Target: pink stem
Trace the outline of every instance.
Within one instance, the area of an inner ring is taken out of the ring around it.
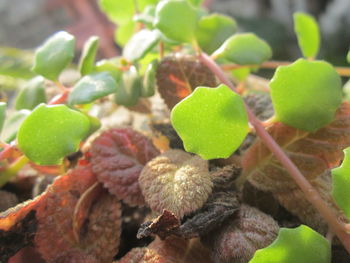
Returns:
[[[331,229],[341,241],[348,252],[350,253],[350,236],[345,231],[345,227],[343,223],[339,221],[337,217],[324,201],[319,194],[290,159],[282,149],[265,129],[261,123],[246,104],[246,106],[248,117],[251,124],[255,129],[256,133],[289,173],[294,180],[304,193],[307,199],[318,211],[329,225]],[[236,92],[235,87],[218,65],[206,54],[203,53],[199,55],[199,60],[209,68],[218,78],[222,83],[226,85],[234,92]]]

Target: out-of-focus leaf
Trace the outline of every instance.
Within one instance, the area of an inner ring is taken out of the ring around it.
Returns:
[[[4,47],[0,47],[0,75],[10,76],[16,78],[27,79],[32,78],[34,75],[30,69],[32,65],[32,62],[34,55],[32,52],[18,49],[14,48]]]
[[[72,61],[74,55],[75,37],[66,32],[62,31],[55,34],[45,41],[43,45],[36,50],[34,64],[32,70],[36,73],[44,77],[53,81],[57,81],[60,74],[67,65]]]
[[[109,72],[110,74],[114,79],[117,83],[120,79],[122,74],[122,72],[119,68],[119,61],[111,60],[104,59],[104,60],[99,61],[96,63],[95,70],[97,72]]]
[[[120,80],[117,84],[116,92],[115,97],[115,102],[120,105],[127,106],[134,106],[137,102],[139,98],[142,88],[142,82],[137,70],[135,66],[131,66],[128,70],[123,72]]]
[[[28,158],[35,163],[41,165],[51,165],[60,164],[62,160],[65,156],[78,150],[80,141],[85,137],[89,130],[90,124],[88,118],[81,113],[70,109],[64,105],[56,105],[48,106],[44,104],[41,104],[33,110],[33,111],[25,120],[21,125],[17,137],[19,147]]]
[[[18,110],[23,109],[27,109],[31,110],[35,108],[38,104],[42,103],[46,103],[46,96],[45,89],[44,78],[40,76],[37,76],[29,81],[21,90],[17,96],[16,98],[15,107]]]
[[[157,70],[158,62],[157,60],[153,60],[148,66],[145,73],[143,81],[143,83],[141,91],[141,96],[144,97],[150,97],[154,95],[155,94],[156,78],[156,74]]]
[[[90,73],[93,71],[94,67],[94,63],[98,47],[99,42],[99,38],[97,36],[93,36],[88,39],[84,45],[82,53],[80,58],[79,65],[79,70],[82,76]]]
[[[0,135],[5,121],[6,113],[6,105],[8,105],[4,102],[0,102]]]
[[[85,104],[90,103],[98,99],[113,93],[116,92],[116,83],[113,77],[107,72],[103,72],[99,73],[91,74],[85,76],[81,79],[78,82],[73,88],[68,98],[68,103],[71,105],[81,104]]]
[[[119,25],[115,32],[115,42],[122,47],[126,45],[126,44],[133,35],[135,31],[136,24],[134,21],[130,20],[129,22],[125,24]]]
[[[309,58],[315,58],[318,52],[320,44],[320,34],[318,25],[315,19],[310,15],[302,12],[298,12],[293,14],[294,24],[294,30],[296,34],[298,39],[298,43],[304,57]]]
[[[258,250],[254,255],[253,259],[248,262],[250,263],[301,263],[309,263],[313,262],[322,263],[331,263],[331,247],[329,242],[321,235],[305,225],[302,225],[294,229],[282,228],[280,230],[277,239],[272,244],[265,248]]]
[[[20,126],[24,120],[31,112],[28,110],[24,110],[26,109],[15,112],[7,117],[4,123],[3,128],[1,135],[1,138],[3,141],[8,143],[14,140],[16,137],[17,132]]]

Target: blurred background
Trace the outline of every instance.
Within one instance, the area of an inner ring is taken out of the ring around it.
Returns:
[[[327,60],[337,65],[346,65],[345,57],[350,45],[350,0],[207,0],[203,3],[208,9],[233,16],[237,20],[240,31],[249,31],[254,32],[267,41],[272,46],[274,53],[273,59],[280,60],[293,60],[301,56],[293,30],[293,23],[292,14],[297,11],[307,12],[315,16],[320,24],[322,36],[322,49],[319,57]],[[32,49],[36,47],[51,34],[59,30],[65,30],[77,36],[77,50],[81,49],[84,42],[90,35],[97,35],[101,38],[100,58],[118,55],[119,49],[114,40],[115,31],[118,30],[114,24],[110,23],[104,14],[99,11],[98,0],[0,0],[0,47],[14,47],[24,49]],[[133,1],[131,0],[115,0],[119,1]]]

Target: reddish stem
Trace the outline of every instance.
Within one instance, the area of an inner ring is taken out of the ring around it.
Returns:
[[[302,174],[299,170],[282,149],[265,129],[261,123],[246,104],[247,113],[250,123],[255,129],[257,134],[274,155],[281,163],[304,193],[306,198],[318,211],[329,225],[331,229],[341,241],[345,248],[350,254],[350,236],[345,231],[345,225],[339,221],[337,217],[320,196],[317,191]],[[200,61],[208,67],[218,78],[222,83],[227,85],[233,92],[236,92],[235,87],[219,66],[206,54],[203,53],[199,55]]]
[[[65,103],[65,102],[67,99],[69,94],[69,90],[67,89],[65,90],[64,91],[64,92],[54,97],[48,104],[51,105],[57,104],[61,104]]]

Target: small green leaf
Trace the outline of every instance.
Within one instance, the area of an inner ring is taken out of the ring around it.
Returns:
[[[245,67],[237,69],[231,71],[233,77],[239,81],[241,82],[242,81],[247,80],[245,79],[249,76],[251,69],[247,67],[243,68]]]
[[[21,90],[19,93],[16,98],[15,106],[16,110],[24,109],[28,109],[31,110],[41,103],[45,103],[46,101],[45,87],[44,82],[44,78],[40,76],[37,76],[29,81]]]
[[[214,52],[213,56],[226,59],[234,63],[244,65],[258,65],[265,61],[270,59],[272,55],[272,51],[268,43],[258,37],[254,34],[250,33],[245,33],[243,34],[237,34],[233,36],[226,40],[218,50]]]
[[[3,127],[4,121],[5,123],[6,111],[6,103],[4,102],[0,102],[0,135]]]
[[[40,47],[36,50],[34,64],[32,70],[36,73],[44,77],[53,81],[57,81],[60,74],[67,65],[72,61],[74,55],[75,37],[66,32],[62,31],[57,33],[52,36]]]
[[[217,88],[201,87],[197,87],[192,94],[185,98],[174,107],[171,113],[171,121],[174,128],[183,141],[186,151],[198,154],[204,159],[227,158],[241,145],[248,132],[248,121],[244,103],[241,97],[233,92],[226,85],[221,85]]]
[[[150,51],[156,46],[160,39],[160,32],[157,30],[153,30],[143,29],[138,32],[131,37],[131,38],[125,46],[123,50],[123,56],[128,60],[132,62],[136,61],[142,58]]]
[[[82,53],[80,58],[79,65],[79,70],[82,76],[90,73],[93,71],[94,67],[94,63],[96,55],[99,42],[99,38],[97,36],[93,36],[88,39],[84,45]]]
[[[154,95],[155,94],[156,78],[156,74],[158,63],[158,61],[157,60],[153,60],[148,66],[145,73],[143,81],[143,85],[141,91],[141,96],[144,97],[149,97]]]
[[[310,15],[304,13],[298,12],[293,15],[294,21],[294,30],[296,34],[298,39],[298,43],[304,57],[309,58],[315,58],[318,52],[320,44],[320,34],[318,25],[315,19]]]
[[[347,62],[350,63],[350,48],[347,54]]]
[[[117,90],[115,96],[115,102],[120,105],[127,106],[132,106],[136,104],[140,95],[140,94],[142,87],[142,83],[139,75],[135,66],[131,66],[129,70],[124,72],[123,73],[121,80],[117,84]]]
[[[151,5],[149,5],[145,7],[144,11],[140,14],[136,14],[133,19],[136,22],[140,22],[144,24],[149,28],[153,28],[154,19],[155,15],[155,10],[156,10],[155,6]]]
[[[278,67],[270,83],[272,101],[276,114],[278,120],[290,126],[303,130],[312,132],[326,125],[333,120],[335,112],[340,105],[342,100],[342,94],[341,79],[333,67],[329,63],[322,61],[308,61],[304,59],[299,59],[291,65]]]
[[[133,35],[135,31],[136,24],[134,21],[130,20],[128,23],[120,25],[116,30],[115,36],[115,40],[117,44],[123,47],[129,40]]]
[[[101,98],[110,94],[116,92],[116,83],[113,77],[107,72],[98,73],[87,75],[80,79],[73,89],[69,95],[68,102],[70,105],[83,104],[91,103],[97,99]]]
[[[95,117],[89,115],[85,115],[89,120],[90,124],[89,127],[89,131],[85,137],[84,139],[85,139],[89,136],[95,132],[101,127],[101,123],[99,119]]]
[[[109,74],[113,77],[115,81],[119,81],[119,80],[121,77],[122,72],[121,71],[118,67],[119,65],[119,61],[117,61],[109,59],[103,59],[105,60],[98,61],[95,67],[95,71],[98,72],[109,72]]]
[[[188,1],[184,0],[165,0],[158,3],[156,10],[156,15],[154,23],[155,27],[159,29],[165,36],[175,41],[192,43],[195,38],[195,33],[197,25],[198,16],[198,12]]]
[[[344,159],[342,163],[339,167],[332,170],[332,195],[337,204],[344,212],[347,217],[350,218],[350,198],[349,194],[350,188],[350,147],[344,150]]]
[[[53,165],[60,164],[62,160],[65,156],[78,150],[80,141],[86,136],[89,131],[90,125],[90,121],[84,114],[70,109],[64,105],[49,105],[41,104],[26,118],[19,129],[17,138],[19,147],[26,156],[32,161],[40,165]]]
[[[16,137],[17,132],[21,124],[24,120],[31,112],[28,110],[23,110],[17,111],[12,114],[6,119],[4,123],[3,128],[1,135],[1,138],[4,142],[9,143],[15,139]]]
[[[196,38],[200,46],[205,52],[210,54],[220,47],[226,39],[234,34],[237,30],[237,25],[235,21],[231,18],[227,16],[218,14],[214,14],[202,17],[198,23],[198,27],[196,33]]]
[[[249,263],[331,263],[331,247],[328,241],[321,235],[305,225],[302,225],[294,229],[282,228],[280,230],[277,239],[269,246],[265,248],[257,250]]]

